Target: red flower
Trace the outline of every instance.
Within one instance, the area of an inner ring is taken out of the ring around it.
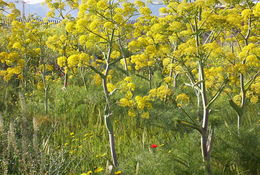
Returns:
[[[159,145],[153,144],[152,143],[151,148],[157,148],[158,146]]]

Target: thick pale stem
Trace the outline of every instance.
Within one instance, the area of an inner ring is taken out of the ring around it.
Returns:
[[[111,146],[110,147],[110,151],[113,159],[112,159],[114,167],[117,167],[118,165],[116,152],[114,144],[115,145],[114,133],[113,135],[113,133],[109,133],[109,142]]]
[[[177,79],[179,75],[177,72],[174,76],[173,85],[174,88],[177,88],[178,84],[177,83]]]
[[[240,84],[241,98],[241,102],[240,107],[243,108],[245,104],[246,92],[245,94],[244,76],[241,72],[240,75]]]
[[[241,115],[237,113],[237,127],[238,131],[239,131],[241,124],[241,118],[242,116]]]
[[[124,62],[124,67],[125,71],[129,72],[128,71],[128,66],[126,58],[125,57],[123,58]]]
[[[64,78],[63,88],[66,89],[67,88],[68,80],[68,75],[69,74],[65,73]]]
[[[149,70],[149,89],[152,89],[152,72],[150,67],[148,68]]]
[[[28,126],[27,113],[28,115],[26,104],[25,96],[24,96],[23,92],[19,92],[20,105],[21,109],[22,119],[21,131],[22,137],[22,149],[24,156],[27,153],[28,149],[28,140],[29,142],[27,135],[28,137],[28,132],[27,130]],[[24,159],[26,158],[24,157],[23,157]]]
[[[113,164],[114,167],[116,167],[118,166],[117,157],[115,149],[115,141],[114,137],[113,126],[111,121],[110,118],[112,114],[111,110],[110,109],[110,105],[109,94],[107,86],[107,84],[106,75],[105,78],[102,79],[103,88],[106,101],[105,113],[104,118],[106,126],[106,127],[109,137],[110,150]]]
[[[4,122],[2,114],[0,112],[0,135],[3,133],[4,129]]]
[[[203,121],[202,126],[206,131],[208,128],[208,112],[209,114],[208,110],[207,105],[208,104],[207,99],[205,83],[205,78],[203,66],[200,60],[199,65],[199,81],[201,82],[200,85],[200,90],[201,98],[203,113]]]
[[[83,82],[85,88],[87,91],[87,86],[86,81],[83,70],[83,68],[80,68],[80,71]]]
[[[124,67],[125,71],[129,72],[128,71],[128,66],[125,53],[122,45],[121,38],[119,38],[119,44],[120,50],[122,54],[124,62]]]
[[[45,67],[45,63],[44,65],[44,69],[42,75],[43,82],[44,86],[44,104],[45,114],[49,113],[48,112],[48,85],[47,85],[45,73],[46,73]]]
[[[200,91],[198,89],[194,89],[196,95],[197,101],[197,112],[199,121],[201,121],[201,102]]]
[[[39,143],[38,139],[38,135],[39,127],[38,122],[36,118],[37,117],[33,117],[33,130],[34,128],[33,137],[33,146],[35,151],[37,152],[38,150],[38,141]]]
[[[45,114],[49,113],[48,112],[48,88],[47,85],[44,89],[44,100]]]
[[[205,164],[206,170],[208,175],[211,175],[212,174],[211,170],[210,159],[210,153],[207,148],[207,146],[208,138],[206,133],[203,133],[201,137],[201,151],[202,149],[203,159]]]
[[[114,136],[113,127],[112,123],[110,119],[112,115],[112,112],[110,106],[111,106],[110,101],[110,96],[107,85],[107,78],[110,68],[110,58],[112,50],[112,45],[114,34],[114,30],[113,30],[108,47],[108,50],[106,58],[106,68],[103,76],[102,77],[102,81],[103,91],[105,96],[106,102],[104,118],[105,122],[109,137],[110,150],[113,164],[114,167],[117,167],[118,165],[117,157],[115,147],[115,141]]]
[[[41,59],[40,60],[41,64],[43,64],[43,70],[41,74],[44,87],[44,109],[46,115],[48,112],[48,85],[46,79],[46,63],[44,59],[43,53],[45,52],[43,48],[43,51],[41,55]]]
[[[240,107],[242,111],[245,105],[246,94],[244,82],[244,76],[241,72],[240,75],[240,86],[241,100]],[[240,129],[241,125],[242,115],[237,113],[237,126],[238,130]]]
[[[205,165],[206,170],[208,175],[210,175],[212,174],[211,170],[210,159],[210,151],[208,148],[208,144],[211,144],[209,143],[208,142],[208,122],[209,114],[207,97],[206,92],[205,81],[205,77],[204,73],[203,64],[200,60],[198,64],[199,68],[199,81],[201,82],[200,85],[200,91],[202,106],[203,113],[202,124],[202,131],[203,131],[201,135],[201,149],[203,158]]]
[[[239,74],[240,82],[240,88],[241,100],[240,107],[242,111],[244,107],[246,102],[246,93],[244,79],[244,74],[242,73]],[[248,44],[248,40],[250,36],[251,30],[251,19],[249,16],[248,23],[248,30],[246,36],[244,38],[246,47]],[[237,113],[237,123],[238,133],[241,126],[242,114]],[[242,62],[243,66],[246,62],[244,59]]]

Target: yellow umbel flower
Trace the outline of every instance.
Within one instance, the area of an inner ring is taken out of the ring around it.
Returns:
[[[150,116],[149,112],[145,112],[141,114],[141,118],[148,119],[150,118]]]
[[[132,78],[128,76],[124,78],[124,81],[129,82],[133,81],[132,80]]]
[[[135,110],[131,109],[129,110],[128,111],[128,116],[132,117],[136,117],[137,115]]]
[[[123,107],[129,107],[133,106],[133,101],[126,98],[121,98],[119,101],[119,105]]]
[[[104,28],[107,29],[112,29],[114,26],[115,25],[111,22],[108,22],[104,23]]]
[[[83,173],[80,175],[92,175],[94,173],[91,171],[86,172],[88,173]]]
[[[164,80],[166,83],[171,83],[173,80],[173,78],[169,76],[167,77],[165,77]]]
[[[67,60],[68,66],[69,67],[74,67],[78,65],[79,61],[79,56],[75,54],[70,56],[69,56]]]
[[[116,90],[116,86],[111,83],[107,83],[107,87],[109,92],[112,92],[115,88]]]
[[[120,58],[120,54],[121,55],[119,51],[113,51],[111,54],[111,58],[114,59],[118,58],[119,56]]]
[[[68,59],[64,56],[60,56],[62,57],[58,57],[57,60],[57,64],[61,67],[62,67],[66,66],[67,60]]]
[[[97,8],[104,10],[108,8],[108,5],[106,0],[102,0],[97,3]]]
[[[181,107],[189,103],[189,99],[188,95],[184,94],[186,93],[182,93],[180,94],[176,97],[177,105]]]
[[[22,49],[22,46],[20,42],[15,42],[12,47],[13,48],[18,49]]]
[[[94,171],[94,173],[98,173],[104,171],[104,168],[100,167],[97,167]]]
[[[113,174],[118,175],[122,174],[122,171],[117,171]]]
[[[152,12],[151,12],[150,8],[146,7],[142,7],[141,9],[140,7],[140,13],[145,16],[149,16]]]
[[[240,105],[242,99],[241,95],[237,95],[233,97],[234,104],[235,103],[238,105]]]

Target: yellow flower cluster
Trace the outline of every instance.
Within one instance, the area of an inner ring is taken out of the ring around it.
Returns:
[[[148,108],[148,109],[152,107],[151,103],[149,102],[150,100],[149,96],[142,96],[144,97],[140,96],[136,96],[135,99],[136,104],[137,108],[137,109],[142,110],[146,109],[144,108]]]
[[[210,54],[210,58],[214,59],[215,61],[218,57],[222,57],[223,51],[220,45],[216,42],[211,42],[213,43],[208,43],[203,45],[203,49],[205,50],[205,53],[209,53]]]
[[[180,44],[178,50],[176,50],[173,54],[175,57],[179,59],[182,58],[186,60],[190,60],[191,58],[195,58],[197,54],[197,50],[198,51],[195,45],[195,43],[193,39],[191,39],[184,43]]]
[[[112,59],[116,59],[120,57],[121,53],[120,52],[115,50],[116,51],[112,51],[111,56]]]
[[[92,59],[88,54],[84,53],[77,53],[79,54],[74,54],[70,55],[67,59],[65,56],[58,57],[57,60],[57,64],[61,67],[66,67],[73,68],[78,66],[79,67],[86,66],[90,64],[90,60]]]
[[[67,64],[67,58],[64,56],[60,56],[62,57],[58,57],[57,60],[57,64],[61,67],[65,67]]]
[[[22,73],[22,68],[24,67],[18,66],[16,67],[10,67],[6,69],[8,70],[0,70],[0,76],[3,76],[3,78],[5,81],[9,81],[10,79],[16,75],[19,79],[22,79],[23,78]]]
[[[41,65],[38,66],[40,67],[38,67],[41,72],[43,72],[44,71],[44,67],[45,65],[45,71],[51,71],[53,70],[53,66],[49,64],[43,65],[42,63]]]
[[[132,96],[129,100],[129,98],[121,98],[119,101],[119,105],[123,107],[133,107],[134,106],[134,102],[135,101],[131,100]]]
[[[140,114],[141,118],[147,119],[150,118],[150,114],[147,110],[151,108],[152,108],[152,104],[148,101],[150,100],[148,96],[136,96],[134,100],[133,99],[134,103],[133,107],[131,107],[128,111],[128,115],[132,117],[136,117],[138,114],[140,110],[141,116]],[[135,110],[136,109],[138,110]]]
[[[207,80],[206,83],[206,87],[209,88],[217,88],[223,83],[224,79],[224,74],[223,76],[224,69],[221,67],[210,67],[212,68],[205,69],[205,75]]]
[[[259,17],[260,15],[260,4],[258,3],[257,3],[253,11],[253,14],[257,17]]]
[[[111,92],[115,90],[116,88],[116,86],[115,85],[111,83],[107,83],[108,92]]]
[[[248,55],[249,54],[255,51],[253,50],[255,49],[259,50],[258,49],[257,45],[256,45],[252,43],[250,43],[250,44],[245,46],[244,48],[243,46],[241,53],[240,51],[239,56],[241,60],[245,59]]]
[[[68,67],[74,67],[78,65],[79,61],[79,56],[76,54],[72,54],[74,55],[69,56],[67,60]]]
[[[139,115],[143,118],[149,118],[150,116],[149,112],[147,110],[151,108],[152,108],[152,104],[150,102],[150,97],[148,96],[134,96],[135,85],[133,82],[132,77],[125,77],[123,81],[119,83],[120,85],[121,91],[125,94],[123,98],[120,99],[118,103],[120,106],[129,108],[128,113],[128,115],[132,117],[136,117],[139,113],[140,111],[141,115]]]
[[[233,100],[235,104],[240,105],[241,103],[242,98],[241,95],[235,95],[232,100]]]
[[[151,89],[149,92],[149,97],[152,98],[158,98],[163,101],[167,100],[167,98],[171,96],[173,93],[173,91],[165,85],[161,85],[161,86],[155,89]]]
[[[69,21],[68,23],[67,21],[66,28],[65,26],[66,31],[74,34],[76,31],[76,26],[75,21]]]
[[[259,96],[260,94],[260,76],[258,76],[257,78],[256,76],[255,82],[251,85],[250,89],[257,95]]]
[[[141,14],[145,16],[149,16],[152,12],[151,12],[150,8],[146,7],[141,7],[139,10]]]
[[[256,58],[258,57],[255,55],[250,55],[246,57],[246,63],[248,66],[255,67],[260,67],[260,60]]]
[[[135,55],[131,56],[131,63],[135,64],[135,69],[138,70],[139,70],[145,67],[149,66],[153,66],[155,63],[155,61],[153,57],[151,59],[151,56],[143,53],[144,54]]]
[[[12,48],[20,50],[24,50],[24,49],[21,43],[19,42],[15,42],[12,47]]]
[[[95,85],[101,85],[102,81],[102,79],[99,74],[94,74],[93,77],[93,81]]]
[[[23,69],[25,65],[25,61],[24,59],[20,59],[20,55],[16,52],[11,52],[9,53],[5,52],[1,52],[0,55],[0,63],[6,64],[8,66],[6,70],[0,70],[0,76],[2,76],[5,81],[9,81],[12,77],[17,76],[17,78],[21,79],[23,78],[22,73]]]
[[[172,83],[174,79],[172,79],[174,78],[169,76],[164,78],[164,82],[169,84]]]
[[[182,107],[188,104],[189,102],[189,96],[187,95],[188,94],[182,93],[176,96],[177,107],[178,106]]]

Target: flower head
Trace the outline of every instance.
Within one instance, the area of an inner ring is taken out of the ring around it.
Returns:
[[[153,144],[152,143],[151,148],[157,148],[158,146],[159,145]]]
[[[117,171],[113,174],[118,175],[122,174],[122,171]]]

